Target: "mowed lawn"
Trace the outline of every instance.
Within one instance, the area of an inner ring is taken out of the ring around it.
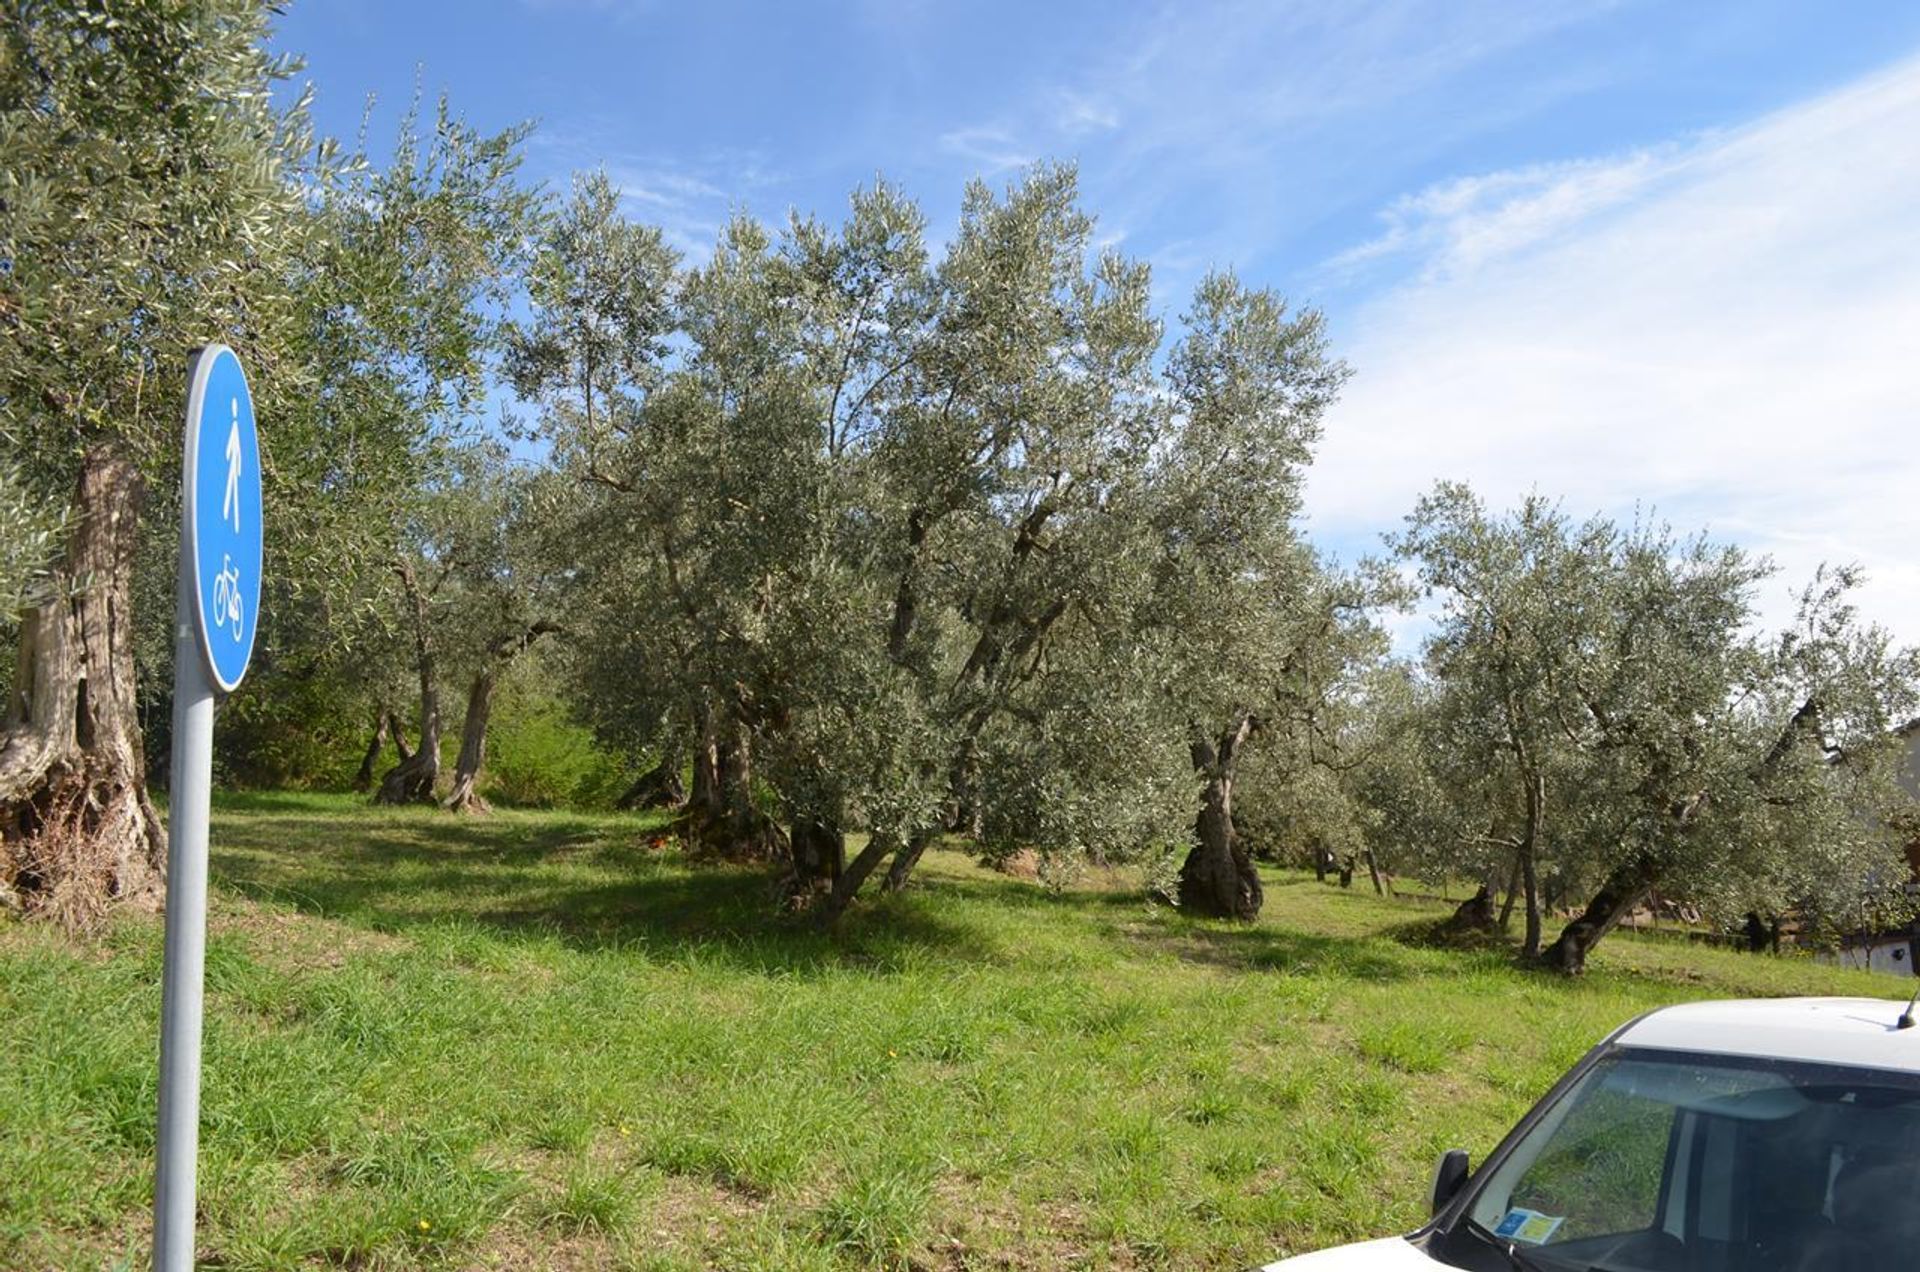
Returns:
[[[1647,1007],[1691,997],[1808,992],[1897,995],[1895,979],[1647,939],[1609,940],[1589,978],[1569,984],[1517,969],[1503,955],[1422,949],[1402,938],[1438,910],[1273,873],[1263,919],[1251,928],[1194,920],[1099,876],[1062,895],[981,870],[956,851],[932,854],[907,894],[866,901],[836,934],[776,916],[766,878],[650,849],[646,821],[570,814],[375,812],[345,797],[272,796],[229,800],[216,809],[200,1191],[202,1259],[215,1268],[1243,1268],[1284,1253],[1417,1225],[1433,1156],[1452,1145],[1483,1153],[1561,1070],[1610,1028]],[[148,1236],[162,927],[154,917],[124,916],[94,942],[76,942],[38,925],[0,925],[0,1268],[144,1267]]]

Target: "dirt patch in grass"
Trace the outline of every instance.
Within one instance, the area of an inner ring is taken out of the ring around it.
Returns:
[[[516,1272],[601,1272],[632,1263],[623,1258],[624,1244],[601,1232],[558,1234],[546,1228],[529,1228],[516,1224],[496,1227],[482,1241],[462,1252],[455,1265],[463,1268],[512,1270]]]
[[[240,938],[250,956],[278,970],[337,969],[365,954],[394,953],[410,949],[414,943],[403,935],[316,920],[314,916],[230,894],[218,895],[209,904],[208,931],[212,937],[228,936]]]

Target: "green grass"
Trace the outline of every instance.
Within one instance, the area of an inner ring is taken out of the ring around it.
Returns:
[[[216,812],[200,1186],[202,1259],[217,1267],[766,1269],[1244,1267],[1285,1252],[1414,1226],[1433,1156],[1458,1144],[1479,1155],[1595,1038],[1646,1007],[1690,997],[1809,992],[1896,994],[1893,979],[1656,940],[1611,939],[1575,984],[1516,969],[1501,953],[1436,951],[1399,939],[1436,909],[1272,873],[1262,921],[1248,928],[1195,920],[1099,878],[1058,896],[935,852],[908,893],[863,904],[837,934],[776,918],[764,877],[646,850],[643,820],[548,813],[461,820],[429,810],[382,813],[330,796],[229,798]],[[0,924],[0,1268],[142,1266],[148,1229],[161,928],[151,917],[124,915],[97,942],[75,943],[40,925]]]

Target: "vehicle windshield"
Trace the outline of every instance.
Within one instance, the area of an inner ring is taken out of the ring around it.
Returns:
[[[1628,1050],[1600,1060],[1480,1183],[1466,1216],[1482,1236],[1517,1253],[1516,1266],[1608,1272],[1780,1272],[1920,1265],[1920,1079],[1876,1070]]]

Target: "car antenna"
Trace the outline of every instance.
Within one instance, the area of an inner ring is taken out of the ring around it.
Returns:
[[[1906,1008],[1898,1018],[1896,1024],[1896,1030],[1904,1030],[1912,1028],[1918,1023],[1915,1014],[1916,1005],[1920,1005],[1920,990],[1916,990]]]

